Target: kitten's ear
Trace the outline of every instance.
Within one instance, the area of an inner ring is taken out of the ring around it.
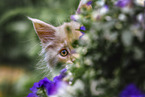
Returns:
[[[80,0],[80,2],[76,12],[76,14],[80,14],[81,13],[81,9],[84,8],[89,11],[90,10],[92,9],[91,2],[92,4],[92,0]]]
[[[37,19],[35,19],[28,17],[28,19],[30,19],[33,23],[34,28],[38,36],[42,43],[46,43],[52,40],[54,40],[56,31],[56,27],[53,26],[44,22]]]

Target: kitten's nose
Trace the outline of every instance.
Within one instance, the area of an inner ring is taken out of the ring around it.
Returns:
[[[75,60],[75,58],[74,57],[70,57],[68,61],[65,63],[72,64],[73,64]]]

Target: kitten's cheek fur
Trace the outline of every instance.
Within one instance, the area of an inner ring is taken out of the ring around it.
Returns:
[[[71,64],[73,63],[70,57],[71,56],[62,57],[60,54],[58,60],[60,62]]]
[[[76,53],[71,55],[75,58],[73,59],[77,59],[80,58],[80,54]]]

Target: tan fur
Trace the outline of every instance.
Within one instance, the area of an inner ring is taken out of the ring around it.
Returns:
[[[44,59],[48,64],[50,66],[55,66],[58,62],[65,63],[69,63],[73,62],[74,58],[72,51],[73,49],[71,45],[75,39],[76,40],[79,39],[80,35],[81,37],[81,32],[79,31],[80,25],[80,24],[73,21],[68,23],[64,23],[64,24],[58,27],[55,27],[44,22],[37,19],[28,18],[33,22],[33,23],[35,30],[38,36],[41,41],[42,47],[42,53],[46,54]],[[70,53],[67,56],[63,57],[60,55],[60,51],[63,49],[65,49]]]

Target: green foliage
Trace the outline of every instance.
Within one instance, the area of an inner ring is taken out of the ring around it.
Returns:
[[[80,59],[76,62],[72,69],[72,74],[74,74],[74,85],[77,80],[81,80],[84,83],[85,87],[85,91],[82,92],[83,97],[117,97],[123,88],[128,84],[133,83],[137,85],[141,90],[145,90],[145,79],[144,75],[145,63],[144,56],[145,58],[145,50],[144,52],[145,46],[144,47],[145,39],[144,41],[145,36],[145,32],[144,28],[142,24],[145,24],[144,20],[139,21],[139,15],[140,15],[145,12],[144,11],[143,7],[134,3],[133,3],[131,7],[126,6],[126,9],[120,8],[116,6],[114,1],[108,1],[106,0],[105,4],[108,4],[109,10],[104,14],[102,16],[100,11],[103,6],[98,5],[99,0],[94,0],[93,6],[93,10],[89,12],[84,11],[80,14],[78,15],[81,17],[78,21],[86,27],[87,29],[82,39],[79,43],[80,47],[78,47],[78,51],[81,55]],[[95,88],[96,92],[92,91],[91,89],[92,85],[96,85]],[[94,18],[95,15],[99,15],[99,18],[97,17]],[[98,93],[99,94],[95,94],[93,93]],[[76,96],[79,97],[81,96]]]

